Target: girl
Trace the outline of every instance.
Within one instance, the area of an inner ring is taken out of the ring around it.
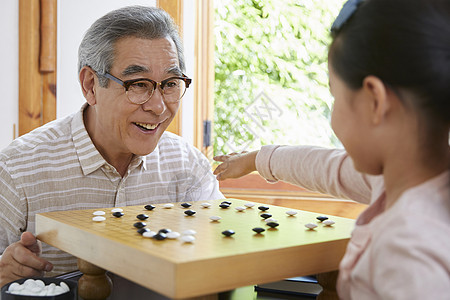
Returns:
[[[329,73],[330,89],[335,99],[331,123],[333,129],[346,150],[329,149],[307,146],[265,146],[254,152],[219,156],[214,159],[223,163],[214,171],[218,179],[237,178],[256,170],[269,181],[283,180],[316,191],[369,204],[368,208],[359,216],[345,255],[341,262],[337,288],[341,299],[450,299],[450,161],[449,140],[450,118],[450,0],[349,0],[332,26],[332,41],[329,51]]]

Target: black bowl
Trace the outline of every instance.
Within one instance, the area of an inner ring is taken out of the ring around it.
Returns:
[[[77,290],[77,283],[73,281],[70,281],[57,278],[45,278],[39,277],[41,278],[32,277],[34,278],[23,278],[9,283],[5,285],[1,288],[1,300],[28,300],[32,299],[59,300],[76,300]],[[54,283],[58,285],[62,282],[66,283],[69,287],[70,291],[54,296],[34,296],[18,295],[9,293],[8,290],[9,286],[13,283],[17,283],[20,284],[24,283],[28,279],[41,280],[47,285]]]

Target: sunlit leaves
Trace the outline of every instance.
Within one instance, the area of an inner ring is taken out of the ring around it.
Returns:
[[[316,144],[326,146],[336,145],[337,141],[332,132],[329,125],[332,103],[332,99],[328,89],[327,60],[327,52],[330,39],[328,31],[344,0],[215,0],[216,9],[214,33],[216,46],[215,53],[215,110],[214,129],[215,135],[214,150],[215,154],[230,152],[231,140],[236,147],[258,148],[260,145],[273,143],[306,144]],[[259,92],[265,92],[270,98],[283,112],[280,118],[261,121],[258,125],[247,111]]]

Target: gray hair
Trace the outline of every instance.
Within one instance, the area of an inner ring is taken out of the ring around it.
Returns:
[[[185,69],[185,64],[183,48],[177,27],[168,13],[161,9],[155,7],[135,6],[129,6],[109,12],[92,24],[85,34],[78,51],[78,73],[85,66],[90,66],[93,70],[102,74],[110,71],[114,61],[114,50],[115,44],[119,39],[132,36],[133,37],[149,39],[171,38],[176,46],[180,68],[184,73]],[[108,79],[103,77],[99,77],[99,85],[103,87],[108,87]]]

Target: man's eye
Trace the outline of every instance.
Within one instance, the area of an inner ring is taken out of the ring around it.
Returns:
[[[165,86],[167,88],[174,88],[178,86],[179,86],[179,80],[172,80],[168,82],[167,82]]]
[[[141,82],[136,82],[131,85],[131,87],[136,88],[143,89],[147,89],[149,87],[150,83],[143,81]]]

